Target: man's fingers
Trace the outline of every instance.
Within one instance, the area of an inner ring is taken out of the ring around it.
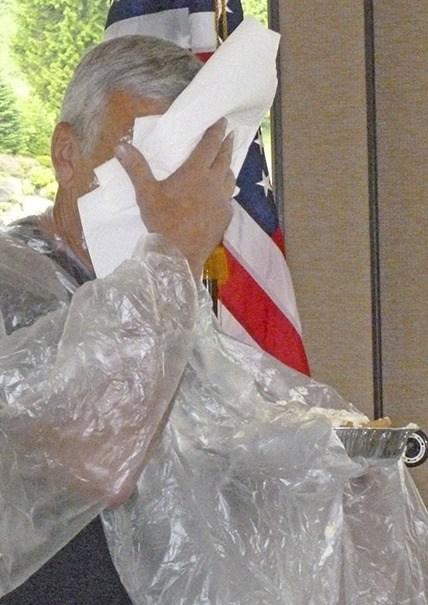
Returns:
[[[232,198],[235,191],[236,185],[236,179],[234,173],[229,169],[226,176],[224,183],[224,189],[226,194],[230,199]]]
[[[213,125],[207,129],[202,138],[190,155],[185,164],[190,167],[193,165],[211,167],[221,148],[227,124],[226,118],[222,118]]]
[[[116,157],[128,174],[136,190],[140,189],[143,182],[151,181],[155,180],[149,164],[141,153],[133,146],[127,143],[120,143],[114,150]]]
[[[232,156],[234,135],[231,131],[223,141],[219,151],[212,164],[211,168],[220,175],[225,175],[229,172]]]

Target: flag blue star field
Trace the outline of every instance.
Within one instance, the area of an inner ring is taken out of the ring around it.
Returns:
[[[223,243],[227,258],[229,278],[221,287],[218,304],[218,315],[224,331],[241,340],[261,348],[291,367],[303,373],[309,374],[309,368],[301,337],[301,329],[291,279],[284,256],[283,238],[271,185],[260,132],[257,132],[238,178],[234,206],[234,216]],[[119,0],[113,0],[108,15],[105,35],[106,39],[128,34],[150,35],[168,40],[193,51],[203,60],[208,60],[217,47],[221,38],[225,39],[239,24],[244,17],[240,0]]]

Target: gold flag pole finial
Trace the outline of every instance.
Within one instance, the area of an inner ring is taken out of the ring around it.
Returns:
[[[229,279],[229,272],[226,252],[223,246],[219,244],[207,260],[204,267],[203,278],[204,283],[208,290],[213,300],[213,309],[216,315],[218,315],[218,302],[221,297],[221,286]],[[217,37],[219,43],[221,38],[226,39],[228,35],[227,18],[227,0],[214,0],[215,8],[215,17]],[[221,30],[222,36],[219,35]]]

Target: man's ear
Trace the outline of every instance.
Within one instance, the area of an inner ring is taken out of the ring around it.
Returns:
[[[75,134],[71,126],[65,122],[61,122],[56,125],[52,138],[51,147],[51,157],[57,180],[59,185],[66,189],[72,188],[75,184],[76,170],[80,157],[80,148]]]

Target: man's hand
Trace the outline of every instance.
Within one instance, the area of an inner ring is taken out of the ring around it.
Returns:
[[[186,257],[195,278],[199,279],[202,273],[204,263],[221,239],[232,217],[231,199],[235,185],[235,178],[230,168],[233,144],[233,139],[230,134],[224,139],[226,120],[222,119],[207,130],[203,137],[189,157],[176,171],[165,180],[157,181],[154,177],[146,160],[136,148],[126,143],[121,143],[115,150],[117,157],[133,182],[142,219],[149,231],[165,235]]]

